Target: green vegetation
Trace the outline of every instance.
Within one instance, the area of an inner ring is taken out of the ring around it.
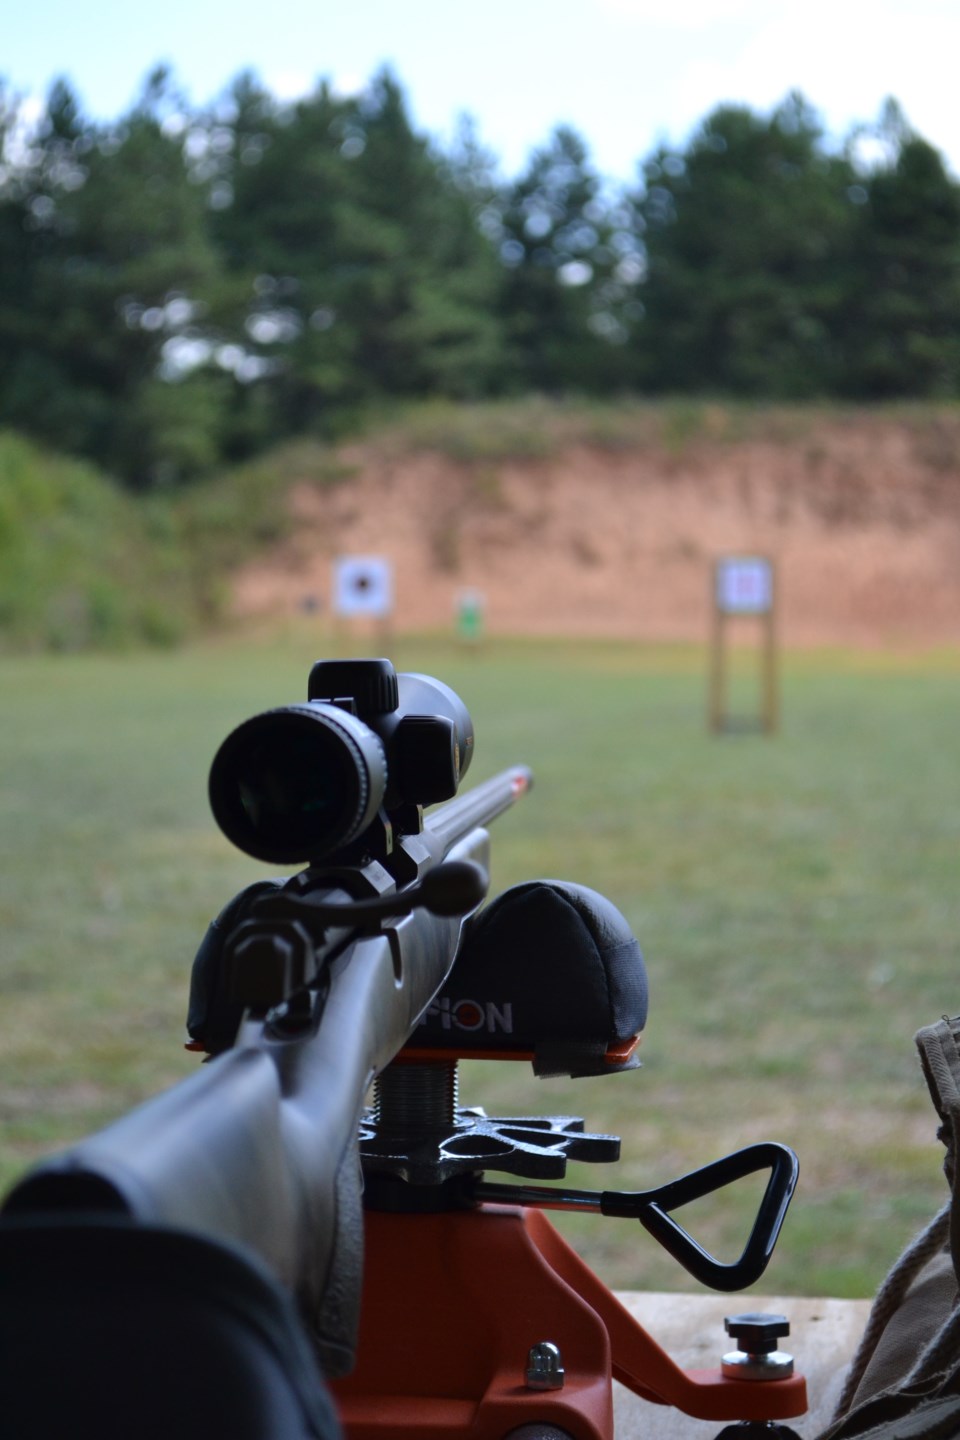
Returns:
[[[221,619],[230,569],[284,535],[291,521],[285,497],[292,482],[303,479],[318,487],[341,483],[352,472],[328,450],[313,442],[290,443],[266,456],[210,477],[187,490],[130,496],[88,464],[46,454],[24,438],[0,431],[0,651],[122,649],[144,644],[167,646]]]
[[[622,908],[642,941],[652,982],[642,1071],[597,1082],[535,1081],[524,1066],[466,1065],[462,1096],[495,1112],[580,1113],[592,1129],[624,1135],[624,1161],[616,1167],[574,1167],[573,1184],[642,1189],[754,1139],[782,1138],[800,1152],[803,1178],[780,1248],[760,1288],[769,1293],[866,1294],[944,1193],[935,1123],[912,1051],[913,1030],[958,1005],[960,778],[952,761],[960,696],[960,656],[912,658],[831,654],[787,657],[782,736],[707,737],[704,660],[697,651],[604,644],[495,643],[479,654],[412,638],[398,645],[397,664],[441,675],[464,696],[477,722],[478,756],[468,784],[520,759],[534,765],[535,791],[495,827],[493,889],[539,874],[574,879],[603,891]],[[302,695],[308,667],[326,641],[305,629],[257,646],[232,643],[126,657],[40,656],[0,659],[0,742],[6,799],[0,817],[0,916],[4,938],[0,986],[0,1173],[6,1183],[36,1156],[62,1145],[194,1068],[180,1048],[189,963],[210,915],[263,868],[234,852],[215,829],[204,801],[207,764],[224,733],[247,713]],[[617,1286],[686,1289],[692,1284],[632,1223],[566,1216],[561,1225]],[[698,1233],[730,1255],[748,1223],[742,1202],[697,1220]]]
[[[960,468],[960,406],[948,401],[891,401],[869,406],[827,401],[750,401],[728,397],[640,396],[566,400],[539,393],[526,396],[459,402],[439,397],[376,409],[362,429],[362,435],[388,454],[427,450],[467,464],[552,457],[579,445],[604,450],[667,451],[678,457],[697,444],[730,445],[750,440],[774,444],[815,446],[824,426],[888,421],[907,431],[918,462],[944,472]]]
[[[182,485],[302,436],[328,440],[353,432],[373,408],[434,397],[465,403],[533,393],[551,396],[721,395],[754,399],[958,399],[960,383],[960,186],[891,100],[877,120],[830,144],[810,103],[792,94],[765,116],[728,104],[707,115],[686,146],[639,156],[636,185],[613,185],[597,172],[583,136],[560,125],[515,178],[505,178],[468,123],[445,151],[415,131],[398,79],[383,71],[360,96],[338,96],[327,83],[289,106],[244,75],[209,110],[194,111],[163,67],[149,77],[130,113],[107,125],[84,116],[67,82],[56,83],[37,127],[25,127],[15,99],[0,85],[0,420],[56,450],[97,463],[132,491]]]

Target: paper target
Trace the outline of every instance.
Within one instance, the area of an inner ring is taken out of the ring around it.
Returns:
[[[334,588],[333,601],[335,612],[344,618],[361,616],[384,618],[390,615],[393,602],[392,565],[384,558],[368,556],[347,556],[336,560],[334,568]]]
[[[766,614],[771,610],[773,601],[772,569],[768,559],[757,557],[726,558],[718,562],[716,574],[716,601],[722,614]]]

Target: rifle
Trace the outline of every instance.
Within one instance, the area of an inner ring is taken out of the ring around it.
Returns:
[[[530,771],[517,766],[458,796],[473,750],[473,726],[461,700],[441,682],[375,661],[317,661],[305,703],[268,711],[237,727],[220,748],[210,772],[210,804],[223,832],[246,852],[269,863],[306,865],[289,880],[263,880],[236,895],[212,924],[193,963],[188,1018],[191,1046],[207,1056],[197,1074],[31,1172],[13,1188],[0,1211],[0,1411],[12,1436],[58,1435],[89,1413],[101,1435],[270,1437],[382,1437],[501,1435],[530,1419],[588,1440],[612,1434],[611,1377],[652,1399],[710,1418],[771,1422],[803,1411],[803,1381],[773,1358],[780,1317],[731,1328],[743,1347],[717,1374],[682,1373],[631,1320],[545,1222],[543,1208],[579,1208],[635,1218],[702,1281],[725,1291],[753,1283],[769,1259],[796,1181],[796,1159],[784,1146],[756,1145],[657,1190],[628,1195],[486,1182],[485,1168],[538,1179],[562,1178],[568,1159],[617,1159],[619,1140],[585,1133],[577,1117],[491,1118],[457,1103],[457,1061],[464,1056],[529,1060],[539,1074],[600,1075],[634,1068],[648,1001],[642,955],[625,919],[597,892],[555,881],[516,886],[477,914],[488,885],[490,823],[531,787]],[[717,1263],[671,1219],[671,1209],[767,1166],[771,1175],[747,1248],[734,1266]],[[474,1275],[517,1300],[486,1309],[479,1294],[450,1293],[449,1277]],[[531,1318],[514,1333],[520,1315],[542,1315],[552,1332],[524,1345]],[[526,1362],[524,1387],[514,1383],[518,1345]]]

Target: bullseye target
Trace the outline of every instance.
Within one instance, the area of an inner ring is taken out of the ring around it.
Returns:
[[[335,561],[333,581],[333,607],[336,614],[343,617],[370,617],[384,619],[390,615],[393,607],[393,576],[390,562],[380,557],[368,556],[344,556]]]

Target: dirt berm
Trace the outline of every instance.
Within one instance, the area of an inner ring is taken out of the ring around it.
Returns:
[[[960,644],[960,410],[898,415],[844,414],[739,437],[701,433],[681,444],[604,444],[575,439],[539,457],[455,460],[438,450],[369,441],[341,449],[338,459],[345,477],[332,485],[305,474],[290,492],[296,523],[287,540],[236,576],[232,608],[237,619],[271,618],[331,606],[331,563],[340,555],[382,556],[393,563],[396,625],[401,632],[450,629],[462,591],[481,593],[489,633],[629,637],[645,640],[704,640],[709,622],[712,563],[720,555],[754,553],[776,561],[781,637],[786,644],[909,647]]]

